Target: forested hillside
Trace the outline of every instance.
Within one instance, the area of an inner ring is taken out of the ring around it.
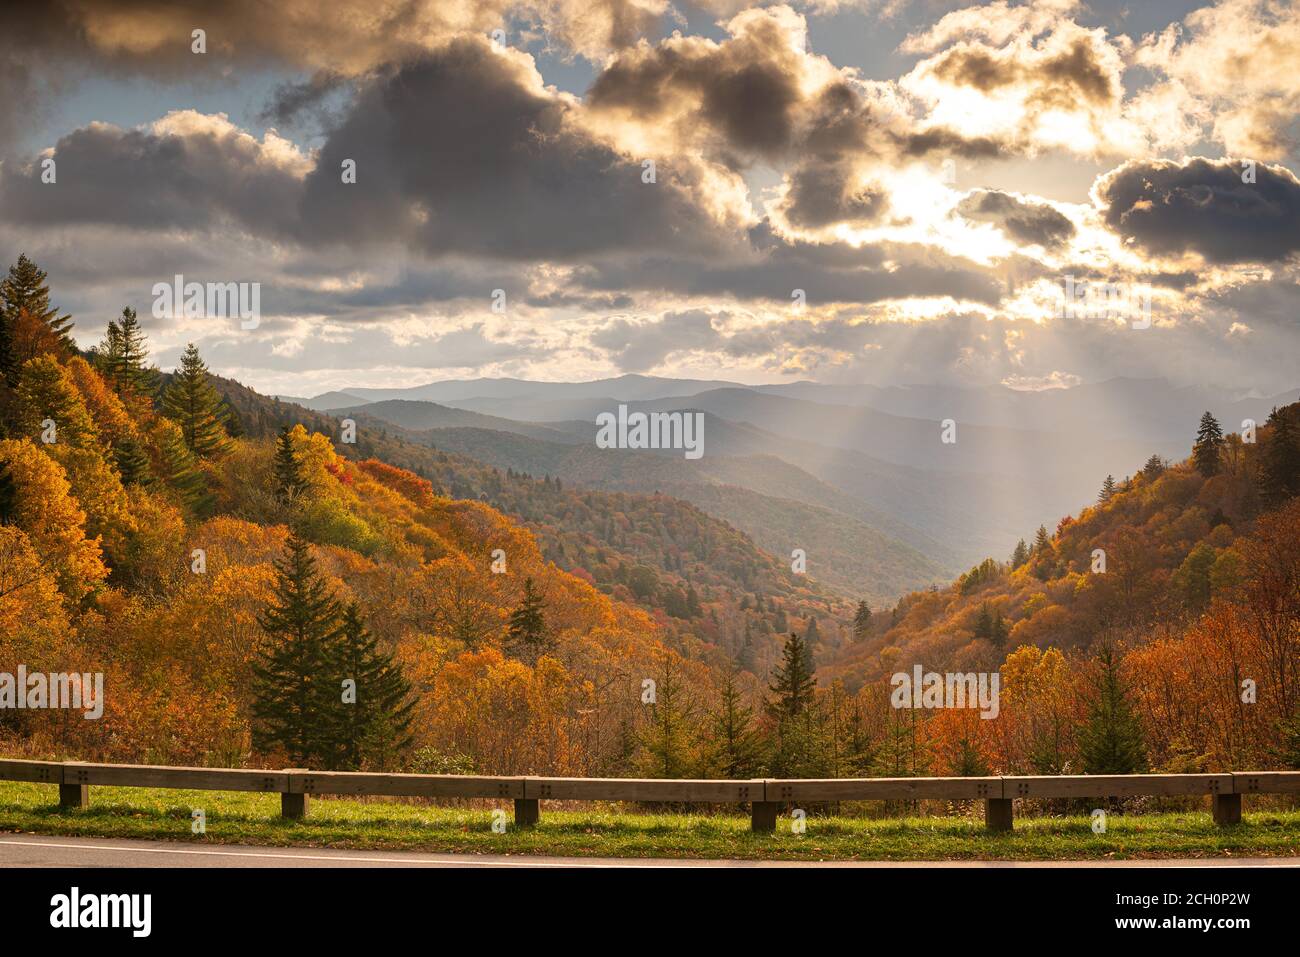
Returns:
[[[1115,771],[1154,767],[1178,770],[1300,763],[1300,403],[1276,409],[1254,435],[1226,434],[1208,411],[1199,424],[1191,459],[1171,464],[1153,455],[1137,473],[1120,481],[1105,476],[1096,504],[1026,537],[1007,561],[985,560],[948,587],[915,593],[900,601],[891,614],[876,616],[857,644],[822,670],[822,679],[880,689],[886,676],[921,662],[927,670],[1002,670],[1004,707],[1024,708],[1029,726],[1008,736],[1016,721],[968,721],[957,747],[946,745],[949,756],[963,754],[977,766],[1014,766],[1012,745],[1021,748],[1022,768],[1087,767],[1085,739],[1090,711],[1080,703],[1081,688],[1096,680],[1109,685],[1115,714],[1096,725],[1129,745],[1133,760]],[[950,712],[934,722],[946,733]]]
[[[743,669],[764,677],[779,654],[784,637],[795,623],[818,619],[822,645],[829,650],[848,640],[852,608],[833,593],[819,587],[815,576],[794,575],[789,565],[758,548],[742,533],[679,498],[646,490],[642,495],[577,487],[559,476],[536,477],[407,439],[403,432],[357,413],[356,443],[338,445],[339,454],[360,459],[372,457],[411,470],[450,498],[479,500],[520,520],[536,536],[545,559],[595,585],[600,591],[648,610],[671,646],[722,665],[733,660]],[[252,436],[271,437],[282,425],[303,422],[315,431],[338,435],[342,414],[315,413],[262,396],[230,380],[212,379]],[[520,437],[487,432],[504,444]]]
[[[126,309],[94,350],[80,352],[39,268],[22,257],[0,287],[0,671],[104,674],[103,717],[43,706],[0,709],[0,752],[140,762],[656,776],[839,776],[1300,766],[1300,404],[1278,409],[1254,436],[1226,435],[1207,412],[1188,462],[1151,460],[1132,478],[1105,481],[1097,504],[1027,537],[1009,561],[985,560],[951,586],[910,594],[890,612],[860,603],[850,627],[847,610],[725,524],[672,497],[596,491],[498,469],[364,427],[351,443],[339,421],[213,378],[192,346],[168,376],[152,368],[142,323]],[[916,709],[891,706],[891,674],[916,667],[997,673],[1002,687],[996,718],[970,708]]]

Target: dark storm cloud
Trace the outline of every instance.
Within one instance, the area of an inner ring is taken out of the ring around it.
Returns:
[[[1287,259],[1300,250],[1300,181],[1286,167],[1257,164],[1254,183],[1243,182],[1243,165],[1239,160],[1194,158],[1181,163],[1166,161],[1130,161],[1100,178],[1094,188],[1098,202],[1105,207],[1105,223],[1126,240],[1154,254],[1198,253],[1209,261],[1219,263],[1273,262]]]
[[[999,191],[975,191],[961,201],[957,208],[962,216],[973,221],[993,223],[1009,236],[1022,244],[1036,244],[1048,249],[1061,246],[1076,233],[1075,226],[1067,217],[1050,206],[1026,201]]]
[[[660,167],[655,184],[643,182],[641,163],[616,153],[575,124],[570,103],[539,88],[519,61],[492,51],[487,41],[467,37],[394,68],[365,86],[320,150],[315,167],[281,140],[258,141],[217,117],[176,113],[147,131],[94,125],[64,136],[54,147],[57,183],[41,183],[39,161],[7,166],[0,184],[0,200],[10,221],[35,225],[112,224],[128,227],[201,229],[229,222],[265,237],[293,238],[306,247],[400,245],[431,255],[481,256],[497,260],[562,260],[578,256],[666,251],[687,255],[715,252],[735,238],[717,225],[692,194],[694,170],[687,165]],[[356,162],[356,183],[342,182],[343,161]]]
[[[318,166],[307,179],[302,205],[303,239],[357,243],[395,241],[435,254],[452,252],[498,258],[563,260],[584,254],[671,248],[685,254],[707,252],[724,239],[723,234],[686,191],[695,184],[690,166],[659,167],[655,184],[644,183],[640,161],[624,157],[577,128],[569,103],[534,87],[521,64],[491,50],[484,40],[460,39],[391,71],[366,88],[320,150]],[[357,163],[357,184],[340,184],[341,163],[349,158]]]
[[[749,18],[742,34],[721,44],[711,44],[697,37],[674,38],[654,47],[642,46],[626,52],[607,65],[589,90],[585,101],[594,114],[619,113],[643,122],[684,117],[682,138],[693,138],[703,129],[717,134],[716,151],[777,158],[793,146],[796,123],[804,98],[799,88],[800,54],[791,48],[787,25],[777,17],[759,16]]]
[[[228,220],[260,233],[277,233],[294,223],[300,183],[291,171],[271,159],[258,141],[215,118],[189,114],[159,131],[127,130],[100,124],[85,127],[60,138],[53,150],[55,182],[43,182],[41,161],[6,165],[0,184],[0,205],[8,221],[33,225],[110,224],[135,228],[169,228],[202,229]]]
[[[91,75],[141,76],[167,81],[228,82],[232,66],[270,67],[355,77],[437,46],[458,33],[484,33],[511,23],[543,33],[552,48],[595,59],[633,44],[662,21],[663,10],[634,0],[334,0],[326,5],[317,0],[118,0],[5,0],[0,5],[0,153],[15,134],[28,128],[50,90],[69,87]],[[267,109],[276,116],[315,92],[311,86],[281,89]],[[206,31],[206,53],[191,51],[193,30]]]

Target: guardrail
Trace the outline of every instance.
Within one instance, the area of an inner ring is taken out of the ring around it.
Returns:
[[[788,804],[837,801],[984,800],[986,827],[993,832],[1012,830],[1014,799],[1155,796],[1210,796],[1215,823],[1224,826],[1240,823],[1245,794],[1281,793],[1300,794],[1300,771],[1106,776],[996,776],[990,777],[711,780],[471,776],[280,770],[222,769],[0,759],[0,779],[58,785],[60,807],[88,808],[90,786],[139,787],[280,793],[282,817],[296,819],[306,815],[311,794],[358,795],[513,800],[515,825],[525,827],[538,823],[543,800],[750,804],[752,831],[773,832],[780,809]]]

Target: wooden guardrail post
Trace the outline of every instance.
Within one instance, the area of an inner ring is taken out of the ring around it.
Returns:
[[[751,831],[755,833],[771,833],[775,831],[777,819],[781,806],[778,801],[751,801]]]
[[[59,805],[61,809],[85,809],[90,807],[89,786],[86,782],[86,774],[85,770],[79,771],[76,767],[76,762],[69,762],[64,764],[59,789]]]
[[[304,783],[303,776],[309,773],[308,769],[285,769],[288,776],[287,791],[281,791],[281,817],[286,819],[295,820],[306,817],[309,803],[307,794],[304,789]]]
[[[540,816],[539,800],[535,798],[515,798],[514,803],[514,822],[517,827],[530,827],[535,825],[539,822]]]
[[[517,827],[531,827],[537,825],[540,819],[540,799],[551,797],[551,786],[540,779],[535,777],[524,777],[522,796],[514,799],[514,822]]]
[[[991,832],[1009,832],[1013,830],[1013,802],[1011,798],[1000,798],[990,797],[985,799],[985,813],[986,829]]]
[[[1212,796],[1212,807],[1214,823],[1219,826],[1228,826],[1238,824],[1242,821],[1242,795],[1237,793],[1217,793]]]

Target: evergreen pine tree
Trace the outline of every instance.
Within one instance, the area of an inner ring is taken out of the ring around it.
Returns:
[[[275,493],[277,501],[283,506],[291,507],[307,492],[308,484],[303,474],[303,469],[294,445],[291,427],[285,424],[281,429],[277,442],[274,460]]]
[[[1147,761],[1141,725],[1130,707],[1119,669],[1119,662],[1111,646],[1103,644],[1098,655],[1099,674],[1086,723],[1079,731],[1079,748],[1084,772],[1088,774],[1132,774],[1147,770]]]
[[[1291,770],[1300,770],[1300,711],[1287,718],[1278,722],[1278,733],[1279,745],[1270,749],[1275,757],[1284,768]]]
[[[967,736],[963,735],[957,743],[958,750],[955,764],[952,770],[955,776],[966,777],[982,777],[990,774],[990,769],[987,762],[974,742]]]
[[[113,445],[113,456],[123,484],[145,486],[151,485],[154,479],[148,456],[140,443],[130,436],[126,436]]]
[[[692,761],[693,737],[690,725],[693,706],[681,685],[679,669],[674,666],[674,654],[665,652],[662,670],[656,680],[654,701],[650,705],[650,722],[638,737],[644,755],[642,763],[647,773],[664,778],[683,778],[689,775]]]
[[[1147,461],[1142,470],[1142,474],[1149,482],[1163,474],[1165,467],[1164,462],[1158,454],[1153,454]]]
[[[1009,635],[1009,629],[1000,609],[995,609],[993,616],[990,637],[990,641],[995,647],[1000,648],[1004,646]]]
[[[8,318],[0,308],[0,387],[12,382],[16,366],[13,349],[11,325]],[[5,433],[0,429],[0,436]]]
[[[223,400],[222,407],[222,417],[225,423],[227,434],[232,438],[236,439],[244,437],[247,433],[238,410],[228,402]]]
[[[1032,553],[1036,556],[1041,555],[1050,548],[1050,538],[1045,525],[1040,525],[1035,536],[1035,542]]]
[[[7,462],[0,462],[0,525],[9,525],[13,520],[17,503],[17,487]]]
[[[162,478],[167,485],[176,492],[184,504],[197,515],[206,515],[213,504],[213,497],[209,491],[206,477],[186,445],[180,430],[170,426],[158,432],[157,445],[161,463]]]
[[[713,767],[715,774],[728,779],[745,779],[755,777],[760,773],[762,762],[762,740],[754,726],[754,710],[745,704],[737,682],[738,672],[734,669],[727,669],[719,693],[717,708],[710,714],[711,738],[714,743]]]
[[[1273,409],[1268,420],[1269,432],[1261,456],[1260,481],[1261,494],[1266,505],[1273,507],[1280,505],[1289,498],[1300,494],[1300,433],[1294,420],[1296,405],[1282,409]]]
[[[795,717],[807,708],[813,700],[815,685],[810,653],[804,640],[792,632],[784,645],[782,661],[777,667],[770,690],[775,693],[776,699],[767,706],[776,717]]]
[[[527,577],[524,583],[524,592],[520,603],[510,615],[508,627],[508,641],[511,648],[523,661],[534,662],[549,645],[549,637],[544,615],[545,603],[533,583],[533,578]]]
[[[293,534],[287,544],[287,555],[276,562],[276,581],[273,601],[258,620],[267,637],[253,662],[253,743],[260,750],[283,749],[292,763],[312,767],[331,767],[340,753],[337,724],[329,719],[337,713],[341,691],[336,679],[341,627],[339,607],[319,573],[307,542]]]
[[[354,695],[351,701],[342,693],[336,705],[335,738],[338,744],[337,767],[346,770],[357,770],[363,767],[388,767],[393,756],[411,744],[410,726],[415,701],[410,697],[411,687],[398,664],[379,647],[378,640],[366,628],[357,603],[352,601],[343,610],[335,667],[341,681],[352,680]]]
[[[172,381],[164,394],[162,404],[164,413],[180,425],[187,445],[196,455],[206,458],[218,457],[228,451],[230,445],[223,422],[224,407],[220,396],[210,382],[208,371],[195,346],[191,343],[187,347]]]
[[[1018,542],[1011,558],[1011,565],[1013,570],[1019,568],[1027,562],[1030,556],[1029,549],[1024,539],[1020,539]]]
[[[1216,475],[1220,469],[1222,448],[1224,444],[1221,426],[1208,410],[1201,418],[1196,439],[1193,449],[1193,460],[1198,471],[1206,478]]]
[[[1105,479],[1098,497],[1098,502],[1103,503],[1109,500],[1115,494],[1116,488],[1116,484],[1113,475],[1108,474]]]
[[[76,346],[71,334],[72,324],[70,315],[58,316],[58,310],[50,306],[47,274],[36,266],[26,255],[21,254],[17,263],[9,268],[8,275],[0,284],[0,312],[6,332],[6,339],[8,344],[20,310],[24,310],[47,326],[55,337],[65,355],[75,354]]]
[[[871,625],[871,611],[867,602],[863,600],[858,603],[854,618],[854,634],[859,639],[865,638],[870,633]]]
[[[157,390],[158,380],[157,370],[146,366],[149,353],[144,333],[133,309],[125,307],[119,320],[109,322],[104,338],[93,351],[93,358],[98,369],[120,394],[131,393],[151,400]]]

